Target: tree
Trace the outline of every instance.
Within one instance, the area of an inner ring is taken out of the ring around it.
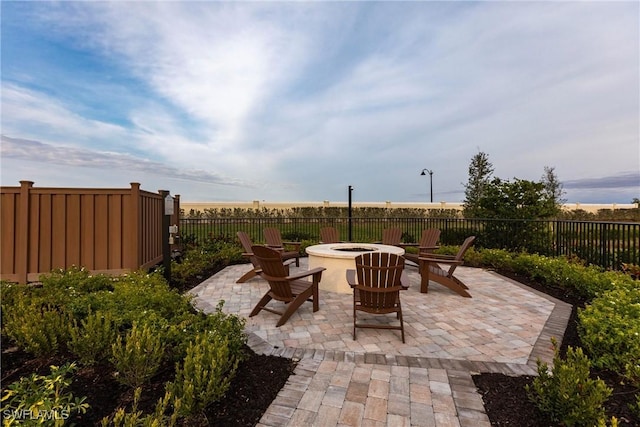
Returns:
[[[511,181],[494,178],[485,189],[482,197],[477,208],[483,218],[488,218],[481,241],[489,247],[497,246],[501,241],[505,249],[518,251],[524,248],[542,253],[547,249],[548,230],[546,222],[534,220],[555,216],[555,206],[547,199],[545,185],[541,182],[536,182],[518,179]]]
[[[551,167],[545,166],[543,175],[541,181],[544,186],[544,194],[546,197],[546,202],[550,204],[549,208],[556,214],[560,214],[562,207],[566,201],[563,197],[565,193],[563,189],[563,185],[559,180],[555,172],[555,167]]]
[[[554,216],[555,212],[555,205],[549,202],[547,195],[547,189],[544,183],[518,179],[517,178],[512,181],[495,178],[485,187],[483,195],[478,204],[478,209],[485,218],[498,219],[535,219],[548,218]]]
[[[487,187],[490,183],[494,169],[486,153],[482,152],[478,152],[471,160],[468,171],[469,173],[469,180],[465,185],[464,216],[470,218],[481,216],[480,202],[483,197]]]

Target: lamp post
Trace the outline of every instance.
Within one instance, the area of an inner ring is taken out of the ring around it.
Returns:
[[[432,179],[433,171],[425,168],[426,169],[423,169],[420,175],[423,176],[424,176],[427,174],[425,173],[426,171],[429,175],[430,187],[430,202],[433,203],[433,190]]]
[[[350,184],[348,187],[348,241],[351,242],[352,240],[352,196],[353,188]]]

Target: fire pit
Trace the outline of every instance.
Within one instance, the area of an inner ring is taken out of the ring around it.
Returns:
[[[404,256],[405,250],[399,247],[379,244],[361,243],[337,243],[335,244],[323,244],[306,247],[306,251],[309,256],[309,268],[321,267],[325,267],[319,286],[321,290],[342,293],[351,293],[352,291],[346,280],[346,269],[355,269],[355,257],[363,253],[372,252],[386,252]]]

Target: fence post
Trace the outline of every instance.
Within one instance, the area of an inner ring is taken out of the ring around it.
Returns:
[[[28,279],[29,253],[29,238],[30,196],[30,192],[33,185],[33,181],[26,181],[21,181],[20,200],[18,208],[17,217],[16,250],[15,257],[17,278],[19,284],[26,284]]]
[[[141,205],[140,184],[135,182],[130,182],[131,198],[131,211],[129,217],[131,231],[131,235],[128,240],[129,248],[128,257],[124,262],[124,267],[129,269],[131,272],[138,270],[143,263],[142,260],[142,247],[141,243],[143,238],[141,224]]]

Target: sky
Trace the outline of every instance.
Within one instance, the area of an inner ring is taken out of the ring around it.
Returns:
[[[487,154],[496,178],[541,181],[545,167],[553,167],[568,203],[629,203],[640,194],[640,1],[520,2],[513,1],[407,2],[220,2],[195,1],[1,2],[1,125],[0,178],[3,186],[18,186],[21,180],[34,181],[34,187],[85,187],[126,188],[135,181],[146,191],[168,190],[186,202],[229,201],[347,201],[349,185],[355,202],[428,202],[431,196],[429,174],[420,175],[424,169],[432,171],[433,201],[462,202],[471,159],[480,151]]]

